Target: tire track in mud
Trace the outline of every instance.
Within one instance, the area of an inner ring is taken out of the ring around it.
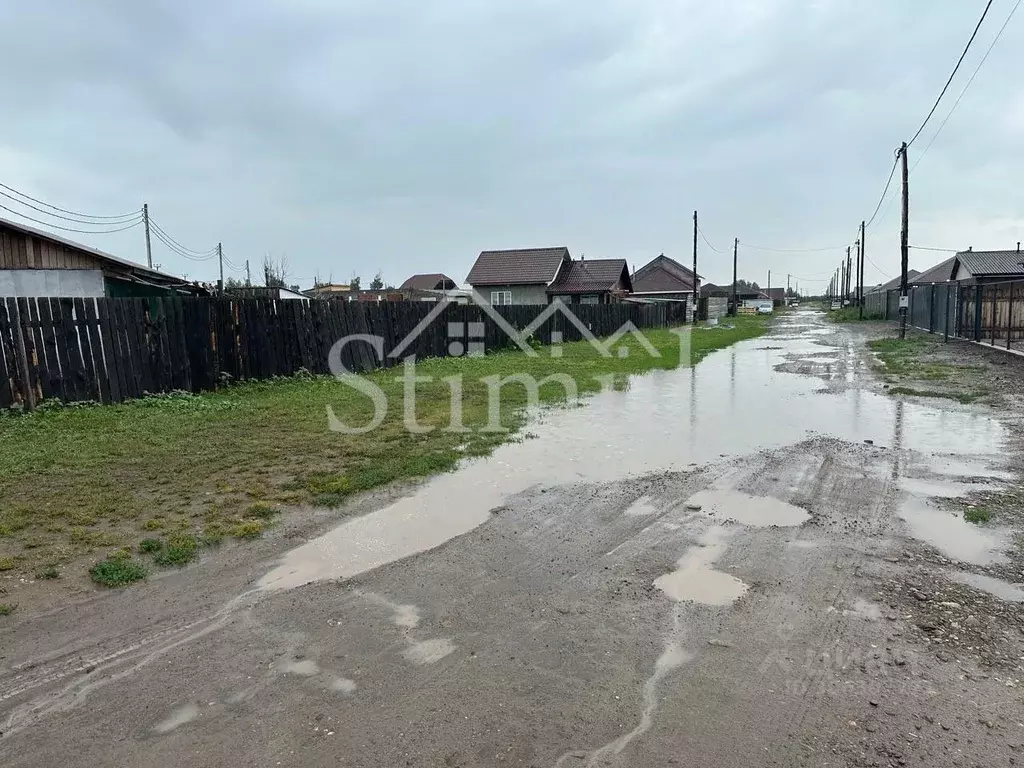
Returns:
[[[125,648],[84,661],[78,659],[61,663],[54,667],[46,663],[40,668],[30,661],[20,667],[41,673],[12,677],[13,685],[6,683],[0,690],[0,701],[5,701],[43,686],[51,685],[76,674],[86,674],[86,678],[73,681],[55,693],[42,696],[14,708],[4,720],[0,729],[5,737],[13,735],[43,718],[81,705],[90,693],[134,674],[144,667],[173,650],[219,630],[228,624],[240,609],[254,604],[258,590],[251,590],[232,599],[212,615],[180,627],[166,629]]]

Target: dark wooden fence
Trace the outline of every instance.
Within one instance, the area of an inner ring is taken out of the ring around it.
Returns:
[[[149,394],[182,390],[196,392],[211,390],[230,380],[252,380],[292,375],[304,369],[313,373],[328,373],[330,348],[341,338],[358,334],[382,338],[383,361],[369,342],[348,343],[343,349],[340,360],[348,370],[362,372],[394,365],[411,354],[421,358],[508,347],[514,343],[496,321],[476,305],[449,304],[431,318],[438,305],[430,302],[367,303],[363,302],[184,298],[116,299],[10,298],[0,301],[0,408],[18,404],[31,406],[51,397],[68,402],[89,401],[115,403]],[[683,323],[684,305],[605,304],[571,306],[575,315],[595,336],[608,336],[630,321],[639,328],[667,327]],[[558,333],[563,341],[581,340],[584,334],[561,312],[554,313],[532,335],[546,345]],[[546,308],[542,306],[510,306],[494,308],[516,329],[525,329]],[[400,357],[388,356],[401,347]]]

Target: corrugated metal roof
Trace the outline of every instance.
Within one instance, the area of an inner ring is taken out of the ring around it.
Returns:
[[[1024,252],[1016,250],[1004,250],[1000,251],[966,251],[957,253],[956,258],[973,276],[984,275],[1017,275],[1024,274]]]
[[[883,291],[896,290],[900,288],[901,282],[901,276],[896,276],[887,282],[873,287],[865,288],[865,293],[871,293]],[[907,273],[908,277],[908,285],[915,280],[921,273],[917,270],[909,269]]]
[[[548,284],[554,280],[563,261],[571,259],[567,247],[482,251],[465,281],[471,285]]]
[[[950,258],[921,273],[911,281],[917,284],[943,283],[950,281],[955,257]]]
[[[604,260],[589,260],[573,261],[559,272],[558,278],[548,289],[548,293],[581,293],[610,291],[622,278],[628,291],[632,288],[625,259],[606,259]]]

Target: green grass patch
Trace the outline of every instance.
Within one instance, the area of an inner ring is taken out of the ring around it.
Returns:
[[[197,537],[189,533],[174,534],[168,538],[166,546],[156,553],[154,560],[155,565],[167,567],[180,567],[194,560],[197,556],[199,545]]]
[[[826,316],[829,321],[840,323],[849,323],[863,321],[882,321],[885,319],[883,313],[869,311],[865,308],[862,318],[859,307],[845,307],[841,309],[828,311]]]
[[[0,603],[0,616],[8,616],[12,614],[17,608],[17,604],[7,603]]]
[[[36,572],[35,577],[41,580],[55,580],[60,578],[61,574],[59,568],[55,565],[49,565]]]
[[[148,572],[144,565],[121,553],[116,553],[94,564],[89,571],[90,576],[95,583],[110,588],[122,587],[144,579],[148,576]]]
[[[970,507],[965,509],[963,515],[965,520],[970,523],[979,524],[985,523],[990,521],[992,516],[990,511],[983,506]]]
[[[950,399],[965,404],[970,404],[987,395],[987,392],[961,392],[946,390],[932,390],[901,386],[895,386],[888,390],[891,394],[924,397]]]
[[[661,356],[651,357],[634,337],[626,336],[618,343],[629,355],[604,357],[585,342],[560,344],[561,357],[542,347],[535,358],[515,349],[474,357],[423,360],[416,372],[433,380],[417,384],[416,421],[430,432],[411,434],[403,423],[401,368],[390,368],[359,377],[380,387],[390,407],[379,428],[358,436],[329,430],[328,407],[343,424],[365,425],[374,411],[366,394],[329,376],[309,376],[236,384],[208,394],[147,398],[113,406],[82,408],[46,408],[30,414],[0,418],[0,499],[0,567],[29,574],[54,561],[84,570],[104,549],[137,543],[140,529],[171,540],[175,533],[204,530],[195,547],[169,544],[149,553],[175,565],[195,556],[196,549],[228,537],[258,538],[269,521],[290,505],[338,506],[353,494],[403,479],[424,477],[453,469],[462,459],[487,455],[523,427],[528,399],[524,386],[511,383],[503,387],[498,422],[505,432],[480,431],[489,421],[486,378],[528,374],[540,380],[558,373],[572,378],[583,396],[600,391],[603,379],[624,388],[628,376],[695,363],[715,350],[766,333],[771,318],[741,315],[713,328],[689,329],[689,359],[680,359],[680,337],[670,328],[643,332]],[[451,393],[445,378],[462,375],[464,433],[449,432]],[[540,404],[556,405],[567,401],[565,389],[550,379],[539,388]],[[117,582],[116,572],[132,569],[105,560],[93,567],[101,580]]]
[[[164,544],[162,540],[154,538],[147,538],[140,541],[138,548],[140,553],[149,554],[158,552],[163,548]]]
[[[250,539],[262,537],[265,527],[261,521],[253,521],[246,521],[240,522],[231,527],[230,531],[230,535],[236,538],[243,539]]]

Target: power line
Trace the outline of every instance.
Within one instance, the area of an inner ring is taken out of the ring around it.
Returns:
[[[969,50],[992,4],[993,0],[988,0],[984,10],[965,48],[942,90],[925,119],[907,145],[911,146],[921,133],[928,122],[933,115],[945,93],[950,85]]]
[[[215,254],[217,249],[214,247],[205,251],[201,251],[188,248],[176,240],[155,222],[151,215],[150,224],[153,232],[162,236],[162,241],[170,247],[188,258],[190,254],[203,260]]]
[[[182,249],[172,240],[163,234],[163,231],[153,227],[152,234],[173,252],[186,259],[197,262],[204,262],[216,258],[216,251],[205,256],[195,256]]]
[[[5,184],[0,183],[1,187],[21,197],[62,213],[89,219],[111,220],[120,219],[126,219],[138,215],[141,211],[134,211],[129,213],[112,216],[86,214],[58,207],[31,196]],[[111,221],[109,225],[124,223]]]
[[[90,224],[96,226],[114,226],[120,224],[126,224],[130,220],[103,222],[93,221],[89,219],[69,216],[49,211],[42,207],[37,206],[19,199],[12,195],[0,191],[0,196],[8,199],[18,204],[29,208],[48,216],[76,223],[85,224]],[[134,214],[140,221],[142,217],[141,210]]]
[[[891,279],[893,276],[887,273],[883,270],[864,252],[863,255],[867,262],[871,264],[877,271],[885,277]]]
[[[954,103],[951,109],[925,148],[920,154],[912,167],[910,172],[914,171],[937,138],[955,111],[976,77],[1017,10],[1021,4],[1022,0],[1017,0],[992,42]]]
[[[911,245],[910,248],[918,250],[955,253],[959,252],[958,249],[954,249],[934,247],[919,246]]]
[[[698,231],[701,237],[708,246],[713,251],[717,253],[727,253],[727,251],[719,249],[712,245],[707,238],[698,224]]]
[[[871,226],[875,219],[884,201],[889,189],[899,161],[898,155],[894,162],[884,189],[882,194],[870,219],[866,222],[865,227]]]
[[[108,230],[88,230],[71,228],[62,226],[45,221],[37,219],[10,208],[0,203],[0,208],[20,217],[49,228],[69,232],[85,234],[108,234],[125,231],[141,224],[143,220],[140,218],[132,223],[122,227]]]

